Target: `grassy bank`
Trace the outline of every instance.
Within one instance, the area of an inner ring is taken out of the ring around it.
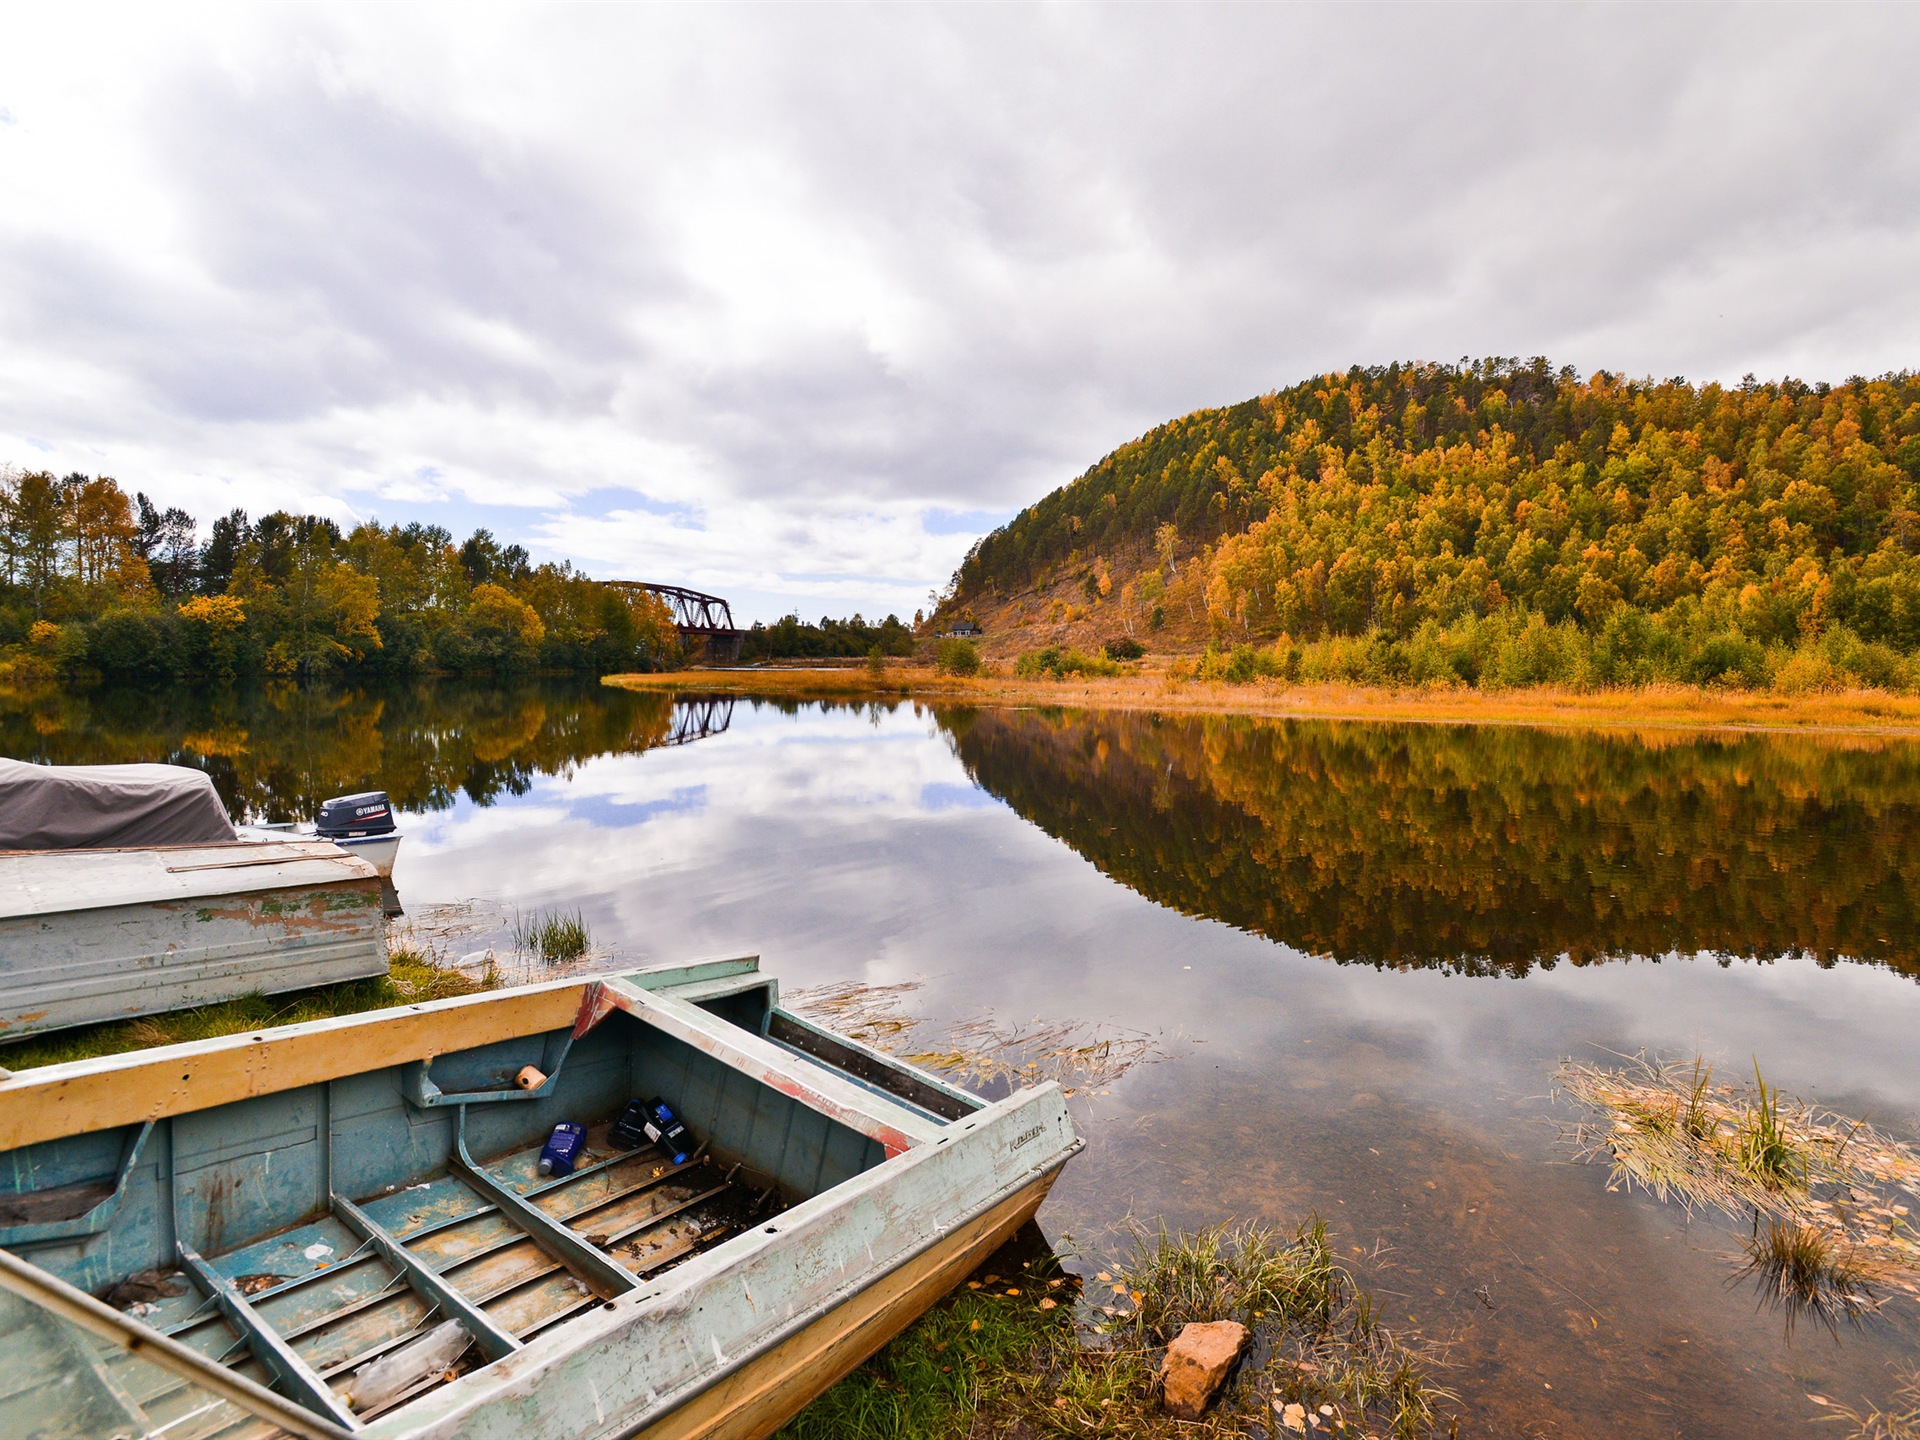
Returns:
[[[1068,705],[1096,708],[1465,724],[1509,724],[1631,729],[1731,729],[1920,735],[1920,698],[1870,689],[1788,695],[1711,687],[1668,685],[1578,691],[1548,687],[1490,691],[1454,687],[1389,687],[1299,683],[1258,676],[1241,683],[1196,678],[1190,661],[1131,668],[1119,675],[1073,674],[1058,678],[1001,673],[963,679],[920,664],[889,664],[877,674],[865,668],[696,670],[606,676],[603,684],[636,690],[724,693],[781,698],[897,699],[910,697],[960,704],[1029,706]]]
[[[1063,1271],[1038,1230],[1029,1226],[986,1262],[954,1293],[797,1417],[778,1440],[961,1440],[987,1436],[1084,1436],[1115,1440],[1220,1439],[1314,1433],[1407,1440],[1458,1433],[1452,1394],[1433,1383],[1437,1354],[1422,1341],[1399,1338],[1381,1326],[1378,1307],[1335,1257],[1323,1224],[1311,1218],[1288,1236],[1256,1226],[1214,1227],[1191,1235],[1138,1230],[1129,1249],[1086,1280]],[[1205,1417],[1197,1422],[1174,1419],[1161,1406],[1157,1372],[1167,1344],[1189,1321],[1236,1320],[1253,1331],[1253,1344]]]

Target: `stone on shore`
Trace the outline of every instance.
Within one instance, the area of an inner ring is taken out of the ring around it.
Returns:
[[[1160,1371],[1165,1410],[1178,1419],[1199,1420],[1251,1339],[1248,1328],[1232,1320],[1187,1324],[1168,1346]]]

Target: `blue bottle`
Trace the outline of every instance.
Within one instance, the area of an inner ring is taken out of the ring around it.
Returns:
[[[613,1143],[624,1149],[633,1149],[644,1143],[655,1143],[670,1155],[675,1165],[686,1163],[693,1147],[692,1137],[664,1100],[656,1097],[647,1102],[631,1101],[609,1133]]]
[[[645,1127],[648,1137],[668,1153],[676,1165],[684,1164],[688,1160],[692,1145],[692,1137],[662,1098],[656,1097],[648,1102],[648,1122]]]
[[[569,1122],[563,1122],[555,1126],[540,1155],[537,1169],[542,1176],[566,1176],[572,1173],[585,1141],[586,1131],[584,1126]]]

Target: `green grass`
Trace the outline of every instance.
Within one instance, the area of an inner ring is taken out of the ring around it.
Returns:
[[[963,1287],[937,1306],[867,1362],[820,1397],[779,1433],[779,1440],[956,1440],[968,1434],[981,1410],[999,1411],[1011,1402],[1013,1377],[1031,1369],[1035,1353],[1070,1333],[1074,1282],[1061,1274],[1051,1255],[1020,1261],[1004,1248]]]
[[[549,964],[578,960],[592,948],[590,931],[580,910],[569,912],[536,912],[523,918],[516,913],[513,930],[513,942],[517,951],[532,955]]]
[[[1276,1435],[1275,1418],[1290,1403],[1314,1410],[1319,1434],[1415,1439],[1440,1433],[1440,1406],[1455,1397],[1431,1383],[1432,1351],[1401,1341],[1379,1324],[1377,1307],[1337,1262],[1322,1222],[1312,1217],[1289,1236],[1258,1226],[1216,1226],[1190,1235],[1138,1228],[1128,1258],[1086,1281],[1086,1296],[1047,1251],[1016,1265],[1005,1248],[960,1289],[809,1407],[780,1433],[779,1440],[945,1440],[1002,1435],[1099,1437],[1103,1440],[1247,1440]],[[1261,1341],[1214,1409],[1199,1423],[1174,1420],[1161,1409],[1157,1377],[1165,1339],[1191,1320],[1237,1319],[1253,1328]]]
[[[498,978],[474,978],[406,951],[390,955],[390,975],[269,996],[254,994],[191,1009],[71,1029],[0,1046],[0,1069],[21,1070],[221,1036],[466,994],[492,988]]]

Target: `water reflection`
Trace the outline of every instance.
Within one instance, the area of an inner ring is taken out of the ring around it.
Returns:
[[[1920,939],[1912,877],[1920,874],[1920,746],[1793,737],[1582,734],[1529,729],[998,710],[949,714],[942,720],[974,780],[1114,878],[1156,902],[1345,962],[1517,976],[1564,959],[1576,965],[1640,956],[1710,954],[1768,960],[1790,955],[1869,961],[1920,976]]]
[[[403,812],[445,811],[461,797],[482,806],[528,793],[536,776],[565,774],[594,757],[682,745],[724,733],[733,718],[731,698],[683,701],[574,682],[424,682],[376,689],[333,689],[285,685],[229,690],[45,692],[0,707],[0,754],[56,765],[161,761],[206,769],[236,822],[308,819],[325,797],[366,789],[385,789]]]
[[[1920,1127],[1920,1001],[1911,946],[1916,767],[1907,746],[1775,738],[1612,737],[1083,713],[928,713],[911,706],[738,702],[723,732],[695,744],[663,744],[699,707],[592,687],[531,684],[217,700],[72,701],[0,714],[0,748],[54,760],[215,759],[224,735],[230,799],[286,814],[325,794],[379,782],[405,797],[400,885],[413,911],[482,899],[499,912],[578,909],[619,965],[757,952],[784,987],[906,984],[929,1033],[984,1015],[1003,1028],[1066,1020],[1165,1037],[1167,1056],[1074,1099],[1088,1143],[1042,1213],[1049,1232],[1096,1258],[1128,1215],[1190,1228],[1229,1216],[1286,1225],[1317,1209],[1402,1328],[1449,1340],[1469,1435],[1784,1436],[1807,1434],[1808,1395],[1885,1399],[1892,1365],[1920,1355],[1920,1318],[1898,1303],[1837,1343],[1805,1328],[1793,1339],[1736,1276],[1745,1227],[1608,1189],[1604,1167],[1568,1165],[1550,1078],[1566,1056],[1701,1052],[1732,1076],[1759,1062],[1781,1088],[1910,1138]]]

